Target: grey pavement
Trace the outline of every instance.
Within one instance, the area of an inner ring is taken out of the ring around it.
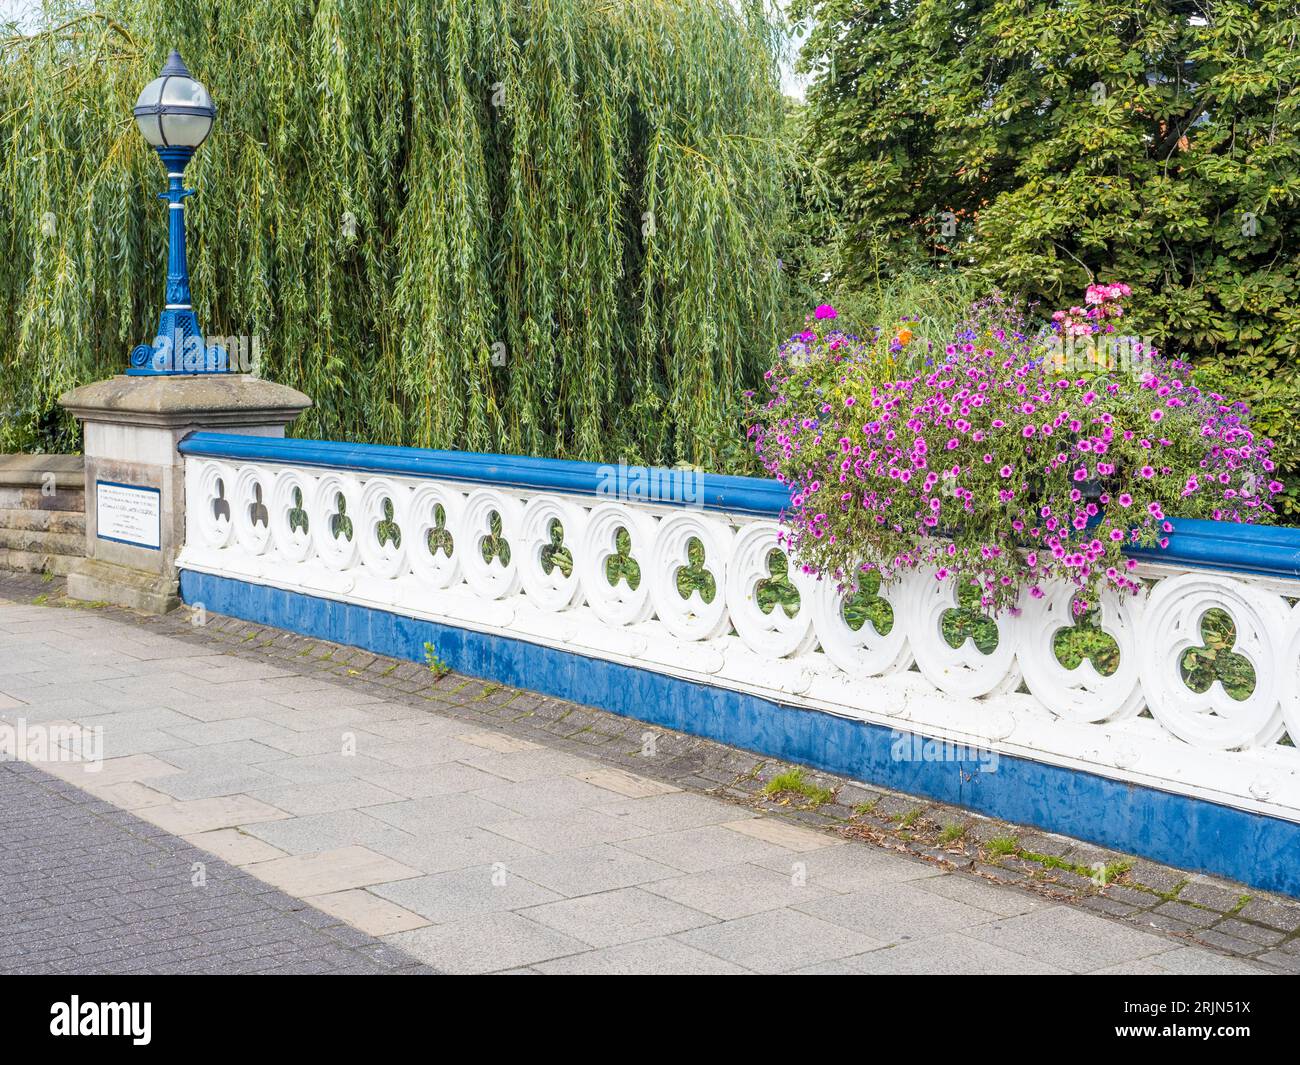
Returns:
[[[1171,930],[1082,907],[1071,900],[967,872],[862,839],[862,821],[826,826],[732,788],[706,795],[687,784],[706,762],[697,745],[661,730],[647,757],[620,734],[587,754],[575,736],[608,727],[601,713],[454,677],[434,687],[407,666],[253,627],[163,627],[116,612],[56,608],[0,599],[0,724],[24,730],[33,764],[0,769],[0,858],[6,931],[0,969],[55,970],[385,971],[419,962],[449,973],[1262,973],[1286,969],[1297,945],[1287,901],[1254,899],[1261,916],[1250,917],[1240,893],[1217,912],[1180,904],[1260,956],[1242,957],[1190,937],[1187,915],[1170,915]],[[532,727],[542,719],[575,726],[568,738]],[[190,886],[193,863],[204,862],[208,887]],[[1167,894],[1147,900],[1149,908],[1167,905],[1188,878]],[[1100,891],[1100,900],[1122,913],[1135,909]]]
[[[27,763],[0,763],[0,974],[180,974],[370,974],[431,972],[413,958],[155,826]]]

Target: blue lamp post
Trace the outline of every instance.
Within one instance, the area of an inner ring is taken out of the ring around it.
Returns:
[[[168,191],[157,194],[169,204],[169,247],[165,307],[160,317],[157,334],[152,345],[139,345],[131,351],[128,374],[140,376],[232,372],[224,349],[208,346],[192,307],[185,238],[184,199],[194,192],[183,187],[183,170],[210,132],[217,111],[206,88],[192,77],[178,52],[173,49],[159,76],[144,88],[133,111],[144,138],[155,148],[167,171]]]

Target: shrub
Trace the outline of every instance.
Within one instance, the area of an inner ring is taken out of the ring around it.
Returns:
[[[1090,288],[1086,305],[1055,316],[1052,327],[1034,327],[1023,308],[996,295],[973,305],[949,345],[902,359],[906,321],[894,337],[859,340],[825,327],[835,321],[833,308],[820,308],[805,330],[783,345],[767,378],[771,395],[754,413],[749,435],[766,470],[793,489],[786,518],[788,545],[804,569],[853,585],[861,573],[876,571],[887,578],[922,565],[980,587],[980,606],[997,609],[1015,606],[1023,589],[1036,597],[1047,580],[1066,579],[1081,588],[1075,609],[1086,612],[1102,587],[1137,590],[1127,546],[1167,546],[1171,515],[1248,522],[1270,519],[1281,484],[1272,477],[1271,442],[1254,438],[1247,407],[1196,387],[1186,364],[1149,349],[1128,369],[1066,370],[1060,339],[1110,332],[1123,311],[1124,286]]]

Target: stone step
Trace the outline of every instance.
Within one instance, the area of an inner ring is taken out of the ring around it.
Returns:
[[[12,572],[38,573],[47,572],[60,576],[66,576],[81,559],[71,556],[15,551],[0,547],[0,570],[8,570]]]
[[[48,494],[40,487],[17,487],[0,484],[0,510],[36,510],[74,512],[84,512],[84,491],[82,487],[56,487],[55,491]]]
[[[45,485],[51,485],[60,489],[81,487],[84,481],[84,458],[80,455],[40,454],[0,454],[0,486],[40,488]]]
[[[57,555],[75,558],[85,556],[85,534],[55,533],[29,529],[11,529],[0,526],[0,550],[4,550],[41,555]]]
[[[34,530],[43,532],[85,535],[85,516],[83,511],[0,508],[0,528],[14,530]]]

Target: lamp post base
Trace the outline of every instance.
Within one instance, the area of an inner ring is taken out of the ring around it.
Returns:
[[[141,344],[132,350],[127,374],[131,376],[152,376],[233,372],[227,352],[220,345],[208,345],[193,309],[169,309],[162,312],[156,337],[152,345]]]

